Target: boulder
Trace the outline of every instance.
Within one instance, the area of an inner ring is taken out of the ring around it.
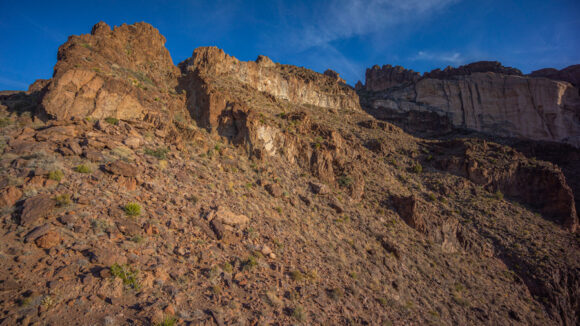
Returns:
[[[116,175],[127,177],[135,177],[137,176],[139,172],[137,167],[129,163],[125,162],[121,160],[116,160],[118,161],[111,162],[105,165],[105,170],[110,173]]]
[[[26,199],[24,203],[22,212],[20,220],[20,225],[31,225],[36,221],[40,219],[45,218],[49,216],[56,205],[55,201],[51,197],[50,195],[43,194],[37,196]]]
[[[35,240],[35,244],[40,248],[45,249],[49,249],[54,247],[60,244],[61,240],[60,236],[57,231],[52,230],[50,230]]]
[[[13,186],[10,186],[5,188],[0,191],[0,208],[11,207],[9,206],[14,206],[17,201],[21,198],[23,194],[21,190]]]
[[[412,195],[410,196],[392,196],[391,199],[392,203],[403,220],[411,227],[422,233],[426,233],[426,223],[425,219],[423,215],[419,210],[417,198]]]

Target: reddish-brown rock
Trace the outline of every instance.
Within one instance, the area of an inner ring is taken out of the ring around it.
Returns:
[[[57,119],[64,119],[90,116],[96,118],[114,117],[122,119],[141,119],[151,112],[155,114],[167,108],[173,109],[181,103],[170,95],[177,84],[178,69],[174,66],[169,53],[164,46],[165,38],[151,25],[144,23],[137,23],[133,25],[123,25],[112,29],[106,24],[102,22],[95,25],[90,34],[70,37],[68,41],[59,48],[53,77],[47,87],[42,103],[44,114]]]
[[[21,198],[23,194],[21,190],[13,186],[8,186],[10,187],[5,188],[0,191],[0,208],[8,207],[12,206]]]
[[[50,230],[43,235],[36,239],[35,242],[38,247],[45,249],[49,249],[54,247],[60,244],[61,240],[61,238],[59,234],[55,231],[54,230]]]
[[[26,199],[24,203],[22,212],[20,220],[20,224],[25,225],[31,225],[36,221],[43,218],[47,217],[52,211],[56,206],[55,202],[50,195],[43,194],[37,196]]]

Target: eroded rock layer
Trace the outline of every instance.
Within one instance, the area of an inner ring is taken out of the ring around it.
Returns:
[[[423,114],[436,113],[441,121],[449,121],[454,128],[465,128],[500,136],[560,142],[580,146],[580,99],[579,90],[567,82],[527,76],[523,76],[517,69],[502,66],[496,62],[481,62],[460,67],[433,71],[420,78],[415,75],[410,78],[401,79],[398,75],[386,82],[387,74],[376,78],[374,74],[367,74],[366,84],[371,86],[358,91],[368,109],[386,118],[404,115],[408,118],[411,111]]]

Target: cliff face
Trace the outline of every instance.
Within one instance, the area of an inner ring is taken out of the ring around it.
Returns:
[[[171,95],[177,83],[178,69],[173,64],[169,53],[164,46],[165,39],[151,24],[139,23],[117,27],[113,31],[106,23],[99,23],[93,27],[91,33],[78,36],[72,36],[59,49],[53,76],[48,85],[42,103],[44,113],[50,117],[58,119],[67,119],[73,117],[92,117],[96,118],[113,117],[126,119],[142,118],[149,112],[159,112],[174,109],[180,105],[176,97]]]
[[[233,57],[228,55],[222,50],[215,47],[196,48],[192,57],[179,64],[183,74],[194,74],[203,78],[215,79],[226,77],[240,82],[257,91],[267,93],[279,99],[286,100],[294,104],[309,105],[339,109],[354,110],[360,109],[357,96],[354,90],[343,83],[339,76],[331,73],[319,74],[307,69],[275,63],[265,56],[259,56],[255,62],[242,62]]]
[[[369,107],[377,111],[384,110],[393,114],[407,113],[412,111],[438,114],[442,119],[447,120],[455,127],[471,129],[496,135],[559,142],[580,146],[580,98],[578,89],[565,82],[519,75],[519,70],[499,66],[493,63],[473,64],[455,69],[447,69],[443,71],[434,71],[409,84],[401,84],[393,89],[371,87],[376,93],[367,96],[366,102]],[[377,85],[371,74],[367,79],[367,84]],[[396,84],[396,79],[391,84]]]

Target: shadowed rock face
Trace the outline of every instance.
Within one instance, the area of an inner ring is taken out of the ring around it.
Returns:
[[[144,23],[137,23],[133,25],[123,25],[112,29],[106,24],[101,22],[95,25],[90,33],[71,37],[59,49],[53,76],[48,85],[42,103],[44,113],[50,117],[58,119],[67,119],[73,117],[85,117],[90,116],[96,118],[113,117],[126,119],[142,118],[149,112],[168,110],[173,109],[180,104],[171,94],[177,84],[178,69],[173,65],[169,52],[164,46],[165,38],[151,25]]]
[[[372,86],[359,91],[364,107],[372,113],[381,115],[381,111],[386,111],[386,117],[399,118],[411,112],[433,112],[440,116],[442,121],[447,120],[456,128],[465,128],[500,136],[560,142],[580,147],[580,97],[578,89],[566,82],[524,76],[516,69],[502,66],[496,62],[479,62],[454,69],[436,70],[426,74],[421,78],[407,78],[402,82],[395,78],[387,82],[382,78],[367,73],[367,84]],[[376,87],[377,82],[390,88]],[[412,120],[408,124],[417,125]]]
[[[534,77],[543,77],[555,80],[562,81],[566,81],[570,83],[577,88],[580,87],[580,65],[573,65],[560,70],[552,68],[546,68],[538,70],[532,72],[529,76]]]

